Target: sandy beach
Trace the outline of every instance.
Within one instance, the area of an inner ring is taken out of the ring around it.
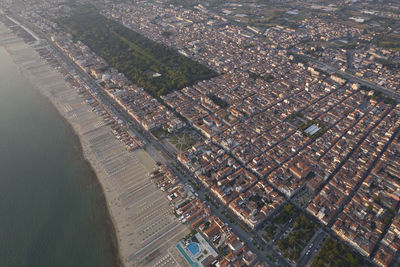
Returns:
[[[185,266],[186,262],[181,257],[175,248],[175,243],[189,232],[188,228],[180,223],[173,214],[165,196],[151,181],[148,174],[155,166],[153,159],[143,150],[128,152],[124,144],[120,143],[111,132],[111,128],[103,123],[103,119],[91,110],[75,89],[65,82],[64,77],[42,60],[36,51],[7,29],[4,25],[0,23],[0,45],[5,48],[28,81],[53,103],[62,116],[69,122],[79,137],[85,158],[90,162],[103,189],[109,211],[116,233],[121,261],[126,266]]]

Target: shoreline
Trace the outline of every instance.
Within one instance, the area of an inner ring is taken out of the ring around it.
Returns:
[[[53,68],[38,55],[37,51],[16,36],[4,25],[0,23],[0,32],[8,34],[8,39],[0,38],[0,45],[4,47],[26,80],[55,107],[60,115],[71,127],[79,141],[79,147],[82,151],[81,155],[88,163],[101,187],[109,218],[111,226],[112,243],[116,245],[119,260],[116,264],[122,266],[151,266],[158,260],[170,257],[178,264],[182,262],[171,248],[177,241],[188,233],[187,227],[180,224],[178,220],[173,216],[165,196],[151,183],[148,173],[155,167],[155,162],[144,150],[140,149],[133,152],[128,152],[125,147],[114,138],[110,128],[102,123],[102,118],[93,112],[77,91],[65,81],[63,76]],[[164,228],[151,229],[159,226],[159,220],[167,222]],[[145,198],[149,194],[154,195],[154,199]],[[162,216],[155,221],[153,216]],[[147,217],[145,212],[150,212]],[[152,232],[148,233],[149,227]]]
[[[101,189],[102,206],[101,209],[105,208],[106,221],[102,222],[106,225],[108,233],[112,242],[112,257],[111,261],[117,265],[114,266],[124,266],[120,252],[119,243],[117,236],[114,219],[110,211],[109,201],[107,200],[107,196],[103,185],[99,179],[99,174],[94,165],[93,164],[93,159],[89,158],[90,152],[85,145],[81,135],[78,132],[77,126],[72,123],[61,111],[58,106],[58,103],[53,100],[50,96],[45,94],[37,83],[31,79],[33,77],[28,72],[15,61],[15,57],[12,53],[7,45],[1,45],[12,59],[14,63],[23,76],[27,81],[40,95],[46,101],[55,109],[61,120],[71,128],[71,137],[74,148],[78,152],[77,157],[90,167],[91,177],[88,179],[93,181],[99,185]]]
[[[96,185],[100,186],[101,190],[99,197],[101,198],[100,203],[99,209],[102,209],[102,216],[104,216],[105,221],[103,222],[106,226],[107,235],[108,235],[112,243],[107,245],[111,247],[111,261],[114,266],[123,266],[121,256],[119,252],[119,244],[113,220],[103,187],[98,178],[97,174],[90,161],[85,155],[80,136],[76,133],[72,126],[70,122],[63,117],[61,113],[57,109],[57,111],[64,123],[66,123],[71,129],[71,137],[74,147],[78,153],[77,155],[78,159],[88,166],[90,169],[91,174],[89,178],[90,182],[94,182]],[[51,101],[50,104],[54,107]],[[48,98],[44,98],[48,101]]]

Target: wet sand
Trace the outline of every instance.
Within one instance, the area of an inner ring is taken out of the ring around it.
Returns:
[[[91,165],[103,190],[110,216],[114,226],[118,246],[119,256],[123,265],[128,266],[185,266],[186,264],[175,248],[175,243],[189,232],[188,228],[180,223],[173,214],[165,195],[151,182],[148,173],[155,167],[155,163],[144,150],[129,152],[113,135],[110,127],[104,125],[102,118],[91,110],[74,88],[65,82],[62,76],[41,59],[36,51],[10,32],[4,25],[0,24],[0,45],[4,46],[28,81],[30,81],[41,94],[47,97],[62,115],[71,125],[79,138],[84,156]]]

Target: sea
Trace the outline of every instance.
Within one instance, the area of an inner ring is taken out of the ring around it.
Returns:
[[[74,134],[73,130],[46,98],[39,94],[23,76],[4,48],[0,46],[0,267],[11,267],[36,266],[44,267],[49,266],[62,267],[119,266],[117,247],[111,221],[106,207],[104,195],[94,173],[89,164],[83,157],[78,137]]]

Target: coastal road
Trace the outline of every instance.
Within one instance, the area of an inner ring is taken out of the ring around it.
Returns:
[[[196,181],[191,173],[177,161],[176,156],[157,139],[143,128],[117,103],[103,90],[89,74],[84,71],[43,33],[33,25],[21,18],[18,18],[40,37],[45,40],[57,55],[68,67],[68,71],[75,73],[87,84],[92,95],[116,118],[124,122],[127,127],[141,139],[147,141],[146,150],[150,155],[154,159],[168,165],[183,182],[187,184],[191,181]],[[212,195],[209,189],[201,188],[201,190],[196,190],[200,200],[206,203],[211,208],[212,212],[223,220],[241,240],[245,242],[247,247],[255,253],[260,260],[267,262],[272,266],[291,266],[286,260],[273,250],[273,246],[268,245],[254,230],[249,233],[237,224],[229,222],[228,218],[223,214],[224,210],[213,206],[207,199],[205,193]],[[279,263],[275,264],[265,255],[270,255]],[[263,247],[265,251],[258,250],[258,246]],[[232,213],[228,211],[232,217],[236,217]],[[179,170],[174,166],[179,166]],[[183,171],[183,175],[179,172]]]
[[[267,245],[264,240],[261,239],[255,231],[247,232],[242,227],[235,223],[231,223],[224,213],[228,212],[231,217],[235,218],[237,217],[224,208],[221,208],[223,204],[219,203],[219,207],[214,206],[214,204],[207,200],[207,196],[213,195],[209,189],[200,184],[196,183],[199,187],[199,190],[196,190],[199,199],[208,205],[212,212],[214,214],[220,218],[241,240],[245,242],[247,247],[257,255],[260,260],[268,262],[269,265],[274,266],[291,266],[286,261],[273,250],[272,246]],[[189,185],[189,179],[190,175],[186,169],[182,169],[183,166],[178,165],[184,173],[184,176],[174,167],[176,166],[169,165],[170,168],[175,171],[176,175],[184,182]],[[265,254],[271,254],[278,264],[274,264]],[[255,241],[260,246],[264,248],[265,251],[259,251],[258,246],[253,243]],[[196,181],[193,178],[192,181]]]

